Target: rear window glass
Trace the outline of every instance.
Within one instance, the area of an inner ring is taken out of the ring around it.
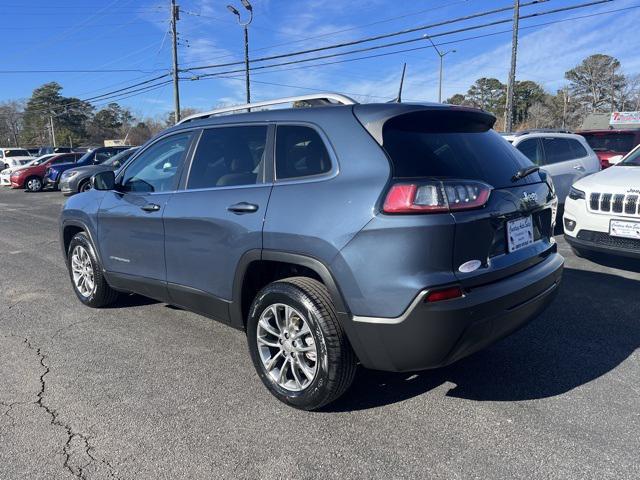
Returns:
[[[11,149],[13,150],[5,150],[5,156],[8,157],[31,156],[27,150],[15,149]]]
[[[422,178],[426,177],[471,179],[483,181],[495,187],[503,187],[514,186],[510,179],[520,168],[531,165],[530,161],[521,153],[507,142],[487,124],[484,118],[475,113],[456,111],[427,111],[402,115],[387,121],[383,129],[383,145],[392,162],[394,178]],[[520,181],[523,183],[541,181],[537,175],[531,175]]]
[[[298,178],[319,175],[331,171],[331,161],[327,150],[320,136],[313,128],[302,126],[285,126],[277,126],[276,145],[276,178],[281,179]]]
[[[607,151],[625,153],[631,151],[635,145],[635,135],[631,133],[627,134],[615,133],[595,133],[591,134],[582,134],[588,143],[594,151]]]

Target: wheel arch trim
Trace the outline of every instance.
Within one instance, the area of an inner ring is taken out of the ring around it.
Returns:
[[[328,267],[320,260],[314,257],[302,254],[276,250],[266,250],[254,249],[245,252],[238,263],[234,279],[232,292],[233,298],[230,307],[230,319],[233,326],[244,329],[244,319],[242,313],[242,289],[246,273],[251,263],[258,261],[273,261],[293,264],[308,268],[316,273],[320,278],[328,290],[336,309],[339,314],[345,314],[348,312],[344,298],[337,285]]]

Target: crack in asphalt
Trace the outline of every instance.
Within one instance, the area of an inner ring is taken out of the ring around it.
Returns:
[[[45,378],[51,371],[50,367],[45,361],[46,357],[42,352],[40,347],[34,347],[26,336],[23,341],[28,349],[35,352],[44,371],[39,378],[40,388],[36,396],[36,402],[0,402],[7,409],[2,416],[7,416],[15,405],[34,403],[39,407],[43,409],[50,417],[50,424],[61,428],[66,432],[67,438],[62,450],[64,457],[63,467],[78,479],[86,479],[86,469],[91,465],[95,463],[100,463],[106,466],[108,469],[109,478],[118,479],[117,473],[114,467],[105,459],[101,459],[95,456],[92,452],[93,447],[90,444],[90,436],[74,431],[72,427],[60,420],[58,411],[54,409],[44,402],[44,398],[46,387],[46,382]],[[81,442],[82,453],[90,460],[80,465],[76,465],[72,462],[73,448],[73,444],[77,441]]]

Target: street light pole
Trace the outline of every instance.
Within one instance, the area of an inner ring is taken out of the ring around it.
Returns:
[[[456,49],[443,52],[439,49],[433,41],[430,36],[424,34],[424,38],[428,40],[431,44],[438,55],[440,60],[439,73],[439,80],[438,99],[438,103],[442,103],[442,97],[443,77],[444,57],[451,53],[456,53]]]
[[[241,2],[244,7],[249,13],[249,17],[247,21],[243,22],[239,11],[231,5],[227,5],[227,9],[236,16],[239,24],[243,27],[244,33],[245,68],[246,99],[246,104],[251,103],[250,84],[249,61],[249,46],[248,27],[251,23],[253,19],[253,8],[248,0],[241,0]]]

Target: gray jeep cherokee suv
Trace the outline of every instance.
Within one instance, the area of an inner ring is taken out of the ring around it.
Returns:
[[[556,201],[552,182],[491,129],[496,118],[480,110],[435,104],[358,104],[344,96],[326,94],[253,104],[250,113],[236,113],[246,106],[194,115],[149,141],[119,171],[94,175],[92,190],[70,198],[61,214],[61,242],[75,293],[85,305],[99,308],[115,301],[120,292],[134,292],[208,316],[246,332],[250,354],[260,379],[277,398],[300,409],[317,409],[343,395],[354,378],[356,366],[391,371],[410,371],[445,366],[506,336],[536,316],[552,301],[560,282],[563,263],[553,239],[552,203]],[[287,100],[299,108],[255,110]]]

